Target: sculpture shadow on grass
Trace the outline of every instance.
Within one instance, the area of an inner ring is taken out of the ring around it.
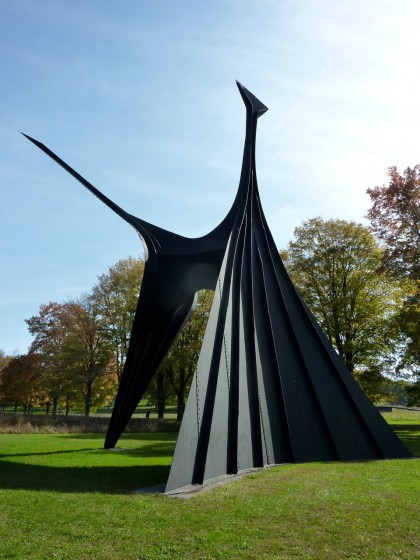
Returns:
[[[87,493],[126,494],[138,490],[140,485],[146,487],[162,484],[167,480],[170,469],[170,465],[160,465],[112,467],[99,466],[95,467],[52,467],[28,464],[17,462],[0,460],[0,489],[7,490],[21,490],[42,491],[66,493]]]
[[[420,457],[420,424],[402,424],[393,427],[396,434],[399,438],[405,445],[410,451],[414,457]]]
[[[139,442],[139,434],[126,434],[121,442],[121,449],[105,450],[101,446],[103,434],[53,434],[54,441],[61,440],[60,449],[51,450],[51,441],[47,449],[39,440],[38,434],[34,446],[25,452],[7,452],[7,445],[4,453],[0,453],[0,489],[62,492],[63,493],[91,493],[124,494],[136,491],[141,487],[155,486],[166,481],[169,473],[169,463],[175,444],[176,434],[143,434]],[[73,449],[75,439],[81,443],[80,447]],[[137,447],[131,447],[134,440]],[[131,446],[125,448],[124,443]]]

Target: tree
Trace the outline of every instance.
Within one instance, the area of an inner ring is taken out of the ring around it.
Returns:
[[[22,404],[25,413],[30,412],[30,410],[37,400],[39,393],[39,386],[40,374],[38,356],[32,352],[24,355],[19,355],[12,358],[2,370],[0,378],[0,401],[7,403],[13,404],[16,412],[18,406]]]
[[[67,389],[70,382],[69,377],[66,373],[66,365],[64,359],[64,349],[68,335],[68,329],[66,316],[67,310],[65,305],[54,302],[46,304],[41,304],[38,314],[26,320],[30,332],[35,337],[29,351],[38,355],[42,376],[41,386],[45,395],[44,401],[47,407],[46,411],[48,415],[51,401],[53,406],[52,415],[56,417],[60,397]]]
[[[68,413],[70,402],[78,403],[82,394],[84,412],[88,417],[93,402],[99,405],[113,394],[116,383],[111,380],[110,364],[112,355],[105,331],[102,319],[96,315],[94,306],[90,297],[86,295],[76,300],[62,304],[51,302],[47,305],[41,305],[39,314],[27,320],[30,331],[35,337],[30,350],[37,354],[42,372],[41,387],[45,393],[45,400],[48,414],[50,399],[53,405],[52,415],[56,415],[60,398],[66,397],[66,413]]]
[[[382,263],[382,268],[389,274],[400,281],[405,293],[405,299],[396,320],[401,335],[405,340],[405,345],[401,357],[400,369],[406,368],[419,377],[420,383],[420,164],[412,168],[408,167],[401,176],[396,167],[389,167],[388,172],[390,179],[389,185],[368,189],[372,204],[367,216],[371,222],[372,230],[384,247]]]
[[[84,388],[84,416],[89,416],[92,403],[103,404],[99,401],[107,400],[115,390],[116,383],[112,383],[111,379],[112,375],[110,368],[112,353],[106,335],[103,320],[95,314],[95,309],[91,297],[85,295],[75,301],[69,301],[64,306],[66,313],[62,315],[67,334],[63,349],[63,358],[66,370],[70,376],[78,380]],[[94,390],[96,381],[96,393]]]
[[[1,348],[0,351],[0,373],[5,368],[8,363],[12,358],[11,356],[7,356],[3,350]]]
[[[383,364],[383,356],[392,354],[392,342],[390,338],[390,319],[395,313],[399,295],[398,289],[377,272],[381,262],[382,253],[368,228],[354,222],[313,218],[304,223],[294,231],[295,241],[291,241],[282,256],[288,271],[306,303],[321,325],[329,340],[334,346],[351,373],[357,373],[361,384],[366,380],[365,389],[373,398],[378,397],[372,387],[377,387],[382,377],[377,376],[379,366]]]
[[[92,303],[95,309],[95,313],[104,321],[105,334],[112,347],[118,380],[120,380],[127,354],[131,330],[135,313],[144,270],[144,260],[129,257],[119,261],[113,266],[109,268],[108,273],[98,277],[98,282],[92,290]]]
[[[2,401],[1,390],[1,380],[2,372],[8,363],[6,354],[5,353],[1,348],[0,351],[0,412],[4,411],[5,404],[3,400]]]
[[[0,388],[1,386],[1,379],[2,373],[4,369],[12,358],[12,357],[6,355],[4,351],[0,348]],[[1,391],[0,394],[0,412],[4,411],[5,403],[1,396]]]
[[[409,284],[406,292],[406,296],[402,306],[396,318],[396,326],[404,340],[403,350],[401,354],[401,363],[399,367],[400,370],[405,369],[411,372],[411,375],[418,376],[420,381],[420,293],[417,287]]]
[[[158,417],[163,418],[167,402],[175,398],[177,406],[177,421],[181,421],[185,410],[187,395],[196,369],[208,318],[213,298],[213,292],[209,290],[200,290],[197,295],[197,305],[191,317],[173,344],[168,354],[161,365],[150,385],[147,392],[150,403],[156,405]]]
[[[209,290],[203,290],[198,293],[197,300],[197,306],[192,316],[174,343],[167,357],[162,365],[162,369],[166,372],[170,383],[177,399],[177,420],[181,422],[185,408],[187,392],[189,389],[197,364],[208,318],[213,298],[213,292]]]
[[[389,186],[377,186],[366,191],[371,197],[372,206],[369,210],[367,216],[371,223],[372,231],[384,245],[383,262],[383,268],[399,278],[407,277],[413,280],[420,280],[420,164],[413,168],[407,167],[402,177],[395,166],[388,169],[390,180]]]
[[[173,394],[173,390],[168,377],[167,368],[163,365],[158,369],[147,390],[148,399],[150,404],[156,407],[158,418],[164,418],[167,402]]]
[[[408,398],[407,403],[408,406],[416,407],[420,407],[420,377],[416,382],[408,384],[406,388],[406,393]]]

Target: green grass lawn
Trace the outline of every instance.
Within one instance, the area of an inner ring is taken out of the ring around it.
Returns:
[[[187,500],[170,499],[160,495],[146,495],[131,493],[136,489],[165,482],[177,434],[125,434],[119,443],[120,451],[103,451],[103,434],[0,434],[0,558],[29,559],[123,559],[127,560],[190,559],[338,559],[420,559],[420,459],[345,463],[318,463],[283,466],[265,470]],[[415,455],[420,456],[420,423],[404,422],[394,426]]]

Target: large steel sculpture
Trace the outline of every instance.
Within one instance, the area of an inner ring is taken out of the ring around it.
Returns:
[[[201,238],[190,239],[167,231],[125,212],[42,144],[27,136],[36,145],[84,185],[139,233],[146,249],[146,264],[126,362],[105,442],[107,448],[114,447],[162,360],[194,309],[197,290],[208,288],[216,291],[196,372],[192,384],[166,488],[167,493],[192,484],[201,484],[218,476],[279,463],[409,457],[409,453],[362,391],[342,362],[294,287],[281,261],[262,210],[258,191],[255,164],[256,121],[268,109],[251,93],[238,82],[239,90],[246,107],[246,134],[241,175],[236,197],[226,217],[213,231]]]

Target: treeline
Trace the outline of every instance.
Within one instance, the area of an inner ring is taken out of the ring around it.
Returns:
[[[27,354],[10,358],[2,371],[0,381],[0,401],[16,407],[23,406],[26,413],[36,406],[44,406],[47,412],[55,416],[60,405],[68,414],[70,409],[84,410],[84,414],[88,416],[91,410],[108,403],[115,394],[127,350],[131,323],[134,316],[144,265],[142,261],[129,258],[110,268],[107,274],[100,276],[97,283],[90,292],[75,300],[70,300],[64,303],[52,302],[40,305],[38,314],[26,320],[30,333],[35,337]]]
[[[295,284],[340,356],[371,399],[403,402],[411,406],[420,406],[420,165],[400,174],[395,167],[389,169],[390,185],[368,189],[372,205],[367,215],[372,227],[342,220],[310,219],[295,229],[294,238],[280,254]],[[144,261],[129,257],[118,262],[99,278],[91,292],[66,303],[51,302],[40,306],[39,313],[26,321],[34,340],[27,354],[8,358],[0,350],[0,405],[23,406],[28,413],[33,406],[44,406],[47,413],[56,415],[59,405],[67,411],[82,408],[86,416],[97,407],[112,403],[124,365],[144,267]],[[148,390],[149,406],[156,406],[159,417],[163,417],[168,402],[176,403],[178,420],[182,417],[189,388],[195,369],[212,300],[212,292],[204,291],[199,294],[196,311],[176,341]]]
[[[5,404],[13,406],[15,411],[20,407],[28,414],[35,407],[44,407],[47,414],[55,417],[60,407],[67,414],[72,410],[83,410],[86,417],[99,407],[112,404],[123,369],[128,349],[131,328],[136,310],[144,268],[144,261],[130,257],[116,263],[107,273],[100,276],[97,283],[90,292],[75,300],[70,300],[64,303],[51,302],[40,305],[38,314],[26,320],[30,333],[35,337],[27,354],[9,358],[0,353],[0,405],[4,410]],[[196,311],[171,350],[149,389],[148,396],[150,406],[157,408],[159,417],[163,417],[167,401],[177,401],[178,417],[182,416],[185,405],[186,395],[195,367],[213,294],[205,291],[199,294]]]

